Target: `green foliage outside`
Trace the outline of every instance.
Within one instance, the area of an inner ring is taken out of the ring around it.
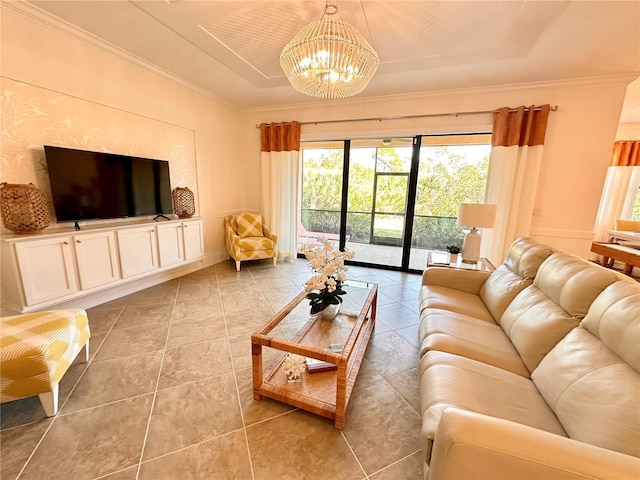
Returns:
[[[462,245],[463,232],[456,222],[459,204],[463,202],[480,203],[484,202],[484,195],[489,156],[476,163],[466,161],[463,155],[456,154],[447,146],[433,146],[421,148],[412,242],[412,247],[443,250],[449,245]],[[342,149],[305,149],[303,171],[302,222],[307,230],[316,232],[339,233],[343,156]],[[370,148],[371,153],[366,161],[353,162],[350,167],[347,224],[347,234],[351,242],[369,243],[371,239],[374,192],[374,179],[376,171],[388,173],[407,173],[409,169],[410,147],[391,148]],[[390,214],[397,213],[404,214],[406,207],[407,175],[378,175],[378,194],[376,198],[376,211]]]

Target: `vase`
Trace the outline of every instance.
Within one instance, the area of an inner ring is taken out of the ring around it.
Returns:
[[[339,312],[341,305],[340,303],[336,304],[329,304],[323,303],[318,307],[325,307],[320,310],[316,309],[312,307],[311,312],[312,315],[317,315],[318,318],[325,320],[330,320],[334,319]]]

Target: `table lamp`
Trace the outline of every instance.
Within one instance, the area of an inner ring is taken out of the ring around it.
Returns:
[[[481,236],[478,232],[477,228],[492,228],[495,223],[497,205],[493,204],[479,204],[461,203],[459,206],[458,221],[458,225],[472,229],[465,235],[461,254],[462,256],[462,262],[474,264],[478,262],[480,255]]]

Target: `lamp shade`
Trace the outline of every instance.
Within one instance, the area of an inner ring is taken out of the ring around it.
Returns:
[[[492,228],[495,224],[497,205],[493,204],[478,204],[462,203],[459,205],[458,222],[458,226],[480,228]]]

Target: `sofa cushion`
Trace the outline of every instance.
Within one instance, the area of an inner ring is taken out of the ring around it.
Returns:
[[[493,317],[479,296],[475,294],[446,287],[435,285],[422,285],[420,293],[420,312],[427,308],[434,309],[439,309],[467,315],[489,323],[495,324]]]
[[[576,327],[597,295],[618,278],[617,274],[576,256],[556,252],[543,262],[533,283],[521,292],[506,309],[501,320],[501,326],[519,353],[530,373],[536,368],[544,356],[572,329]]]
[[[608,287],[594,302],[583,322],[559,342],[542,361],[532,375],[533,380],[571,438],[638,457],[640,453],[640,375],[637,370],[640,340],[640,284],[620,280]]]
[[[420,363],[421,377],[420,393],[421,397],[421,412],[423,416],[422,431],[422,447],[427,459],[429,459],[435,432],[443,410],[447,407],[454,406],[527,425],[543,430],[565,436],[565,432],[552,411],[541,396],[531,380],[519,375],[471,359],[436,351],[429,351],[422,358]]]
[[[244,213],[236,216],[237,228],[238,237],[260,237],[264,235],[263,228],[262,215],[258,214]]]
[[[504,369],[522,376],[529,377],[529,372],[520,357],[517,351],[499,325],[493,324],[460,314],[438,310],[428,309],[422,312],[422,318],[419,330],[421,342],[421,356],[430,350],[445,352],[462,356]]]
[[[531,284],[541,264],[553,251],[551,247],[536,242],[525,237],[521,237],[514,241],[510,247],[505,260],[489,277],[480,290],[480,296],[498,324],[505,310],[519,292]]]

